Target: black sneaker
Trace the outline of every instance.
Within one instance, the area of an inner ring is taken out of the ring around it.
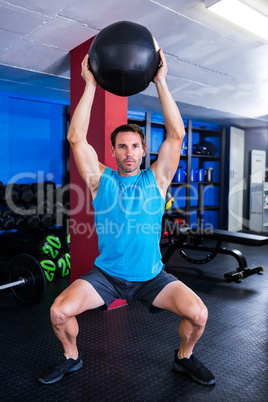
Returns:
[[[58,361],[53,365],[48,367],[42,374],[37,380],[43,384],[51,384],[56,382],[62,379],[65,374],[79,370],[83,365],[83,363],[80,354],[79,354],[77,359],[76,360],[72,359],[67,359],[64,355],[60,357]]]
[[[213,375],[193,354],[188,358],[179,359],[178,356],[178,350],[175,350],[175,355],[174,359],[173,366],[177,371],[181,372],[185,372],[189,374],[192,378],[195,381],[204,385],[214,385],[215,383],[215,378]]]

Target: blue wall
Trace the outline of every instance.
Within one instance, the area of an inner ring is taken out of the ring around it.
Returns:
[[[63,184],[64,176],[64,146],[66,135],[66,104],[55,103],[49,99],[36,98],[32,97],[24,97],[11,93],[0,92],[0,180],[5,184],[9,182],[23,183],[42,182],[45,180],[52,180],[58,185]]]

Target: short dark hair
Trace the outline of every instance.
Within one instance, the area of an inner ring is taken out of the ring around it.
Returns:
[[[112,133],[110,138],[111,140],[112,146],[115,147],[116,137],[119,132],[133,132],[139,134],[142,142],[142,148],[145,144],[145,136],[144,132],[141,127],[136,124],[125,124],[116,128]]]

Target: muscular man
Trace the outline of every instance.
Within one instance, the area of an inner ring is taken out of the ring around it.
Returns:
[[[74,282],[57,297],[51,309],[51,320],[55,334],[62,344],[64,353],[57,363],[50,367],[40,376],[39,381],[44,384],[54,383],[62,378],[66,373],[80,369],[83,364],[76,342],[78,331],[77,315],[87,310],[99,308],[107,308],[116,299],[139,300],[151,311],[160,311],[166,309],[182,317],[179,327],[180,344],[175,353],[173,365],[179,371],[187,372],[195,381],[205,385],[215,384],[215,379],[211,372],[193,355],[193,348],[203,332],[207,321],[207,309],[199,297],[175,277],[165,272],[161,259],[160,248],[161,222],[164,211],[166,191],[178,167],[181,146],[185,133],[180,113],[168,89],[166,81],[167,65],[162,49],[160,49],[161,65],[153,81],[156,87],[163,114],[167,136],[160,149],[157,161],[148,169],[140,171],[140,166],[146,150],[145,137],[141,128],[136,125],[124,125],[117,128],[111,135],[111,150],[119,169],[114,171],[99,162],[97,154],[86,138],[90,119],[91,109],[97,84],[88,67],[88,54],[82,62],[82,76],[85,81],[85,89],[72,118],[68,136],[79,172],[91,191],[95,213],[95,224],[98,235],[100,254],[95,261],[94,267],[86,274]]]

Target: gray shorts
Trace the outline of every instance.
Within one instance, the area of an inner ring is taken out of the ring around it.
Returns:
[[[168,273],[163,269],[156,277],[151,280],[142,282],[140,281],[129,281],[109,275],[98,267],[94,265],[94,267],[86,274],[79,278],[89,282],[103,299],[106,304],[99,309],[102,310],[106,310],[114,300],[121,299],[129,301],[134,300],[140,300],[147,308],[151,312],[163,311],[159,308],[152,306],[153,301],[163,288],[169,283],[178,280],[176,277]]]

